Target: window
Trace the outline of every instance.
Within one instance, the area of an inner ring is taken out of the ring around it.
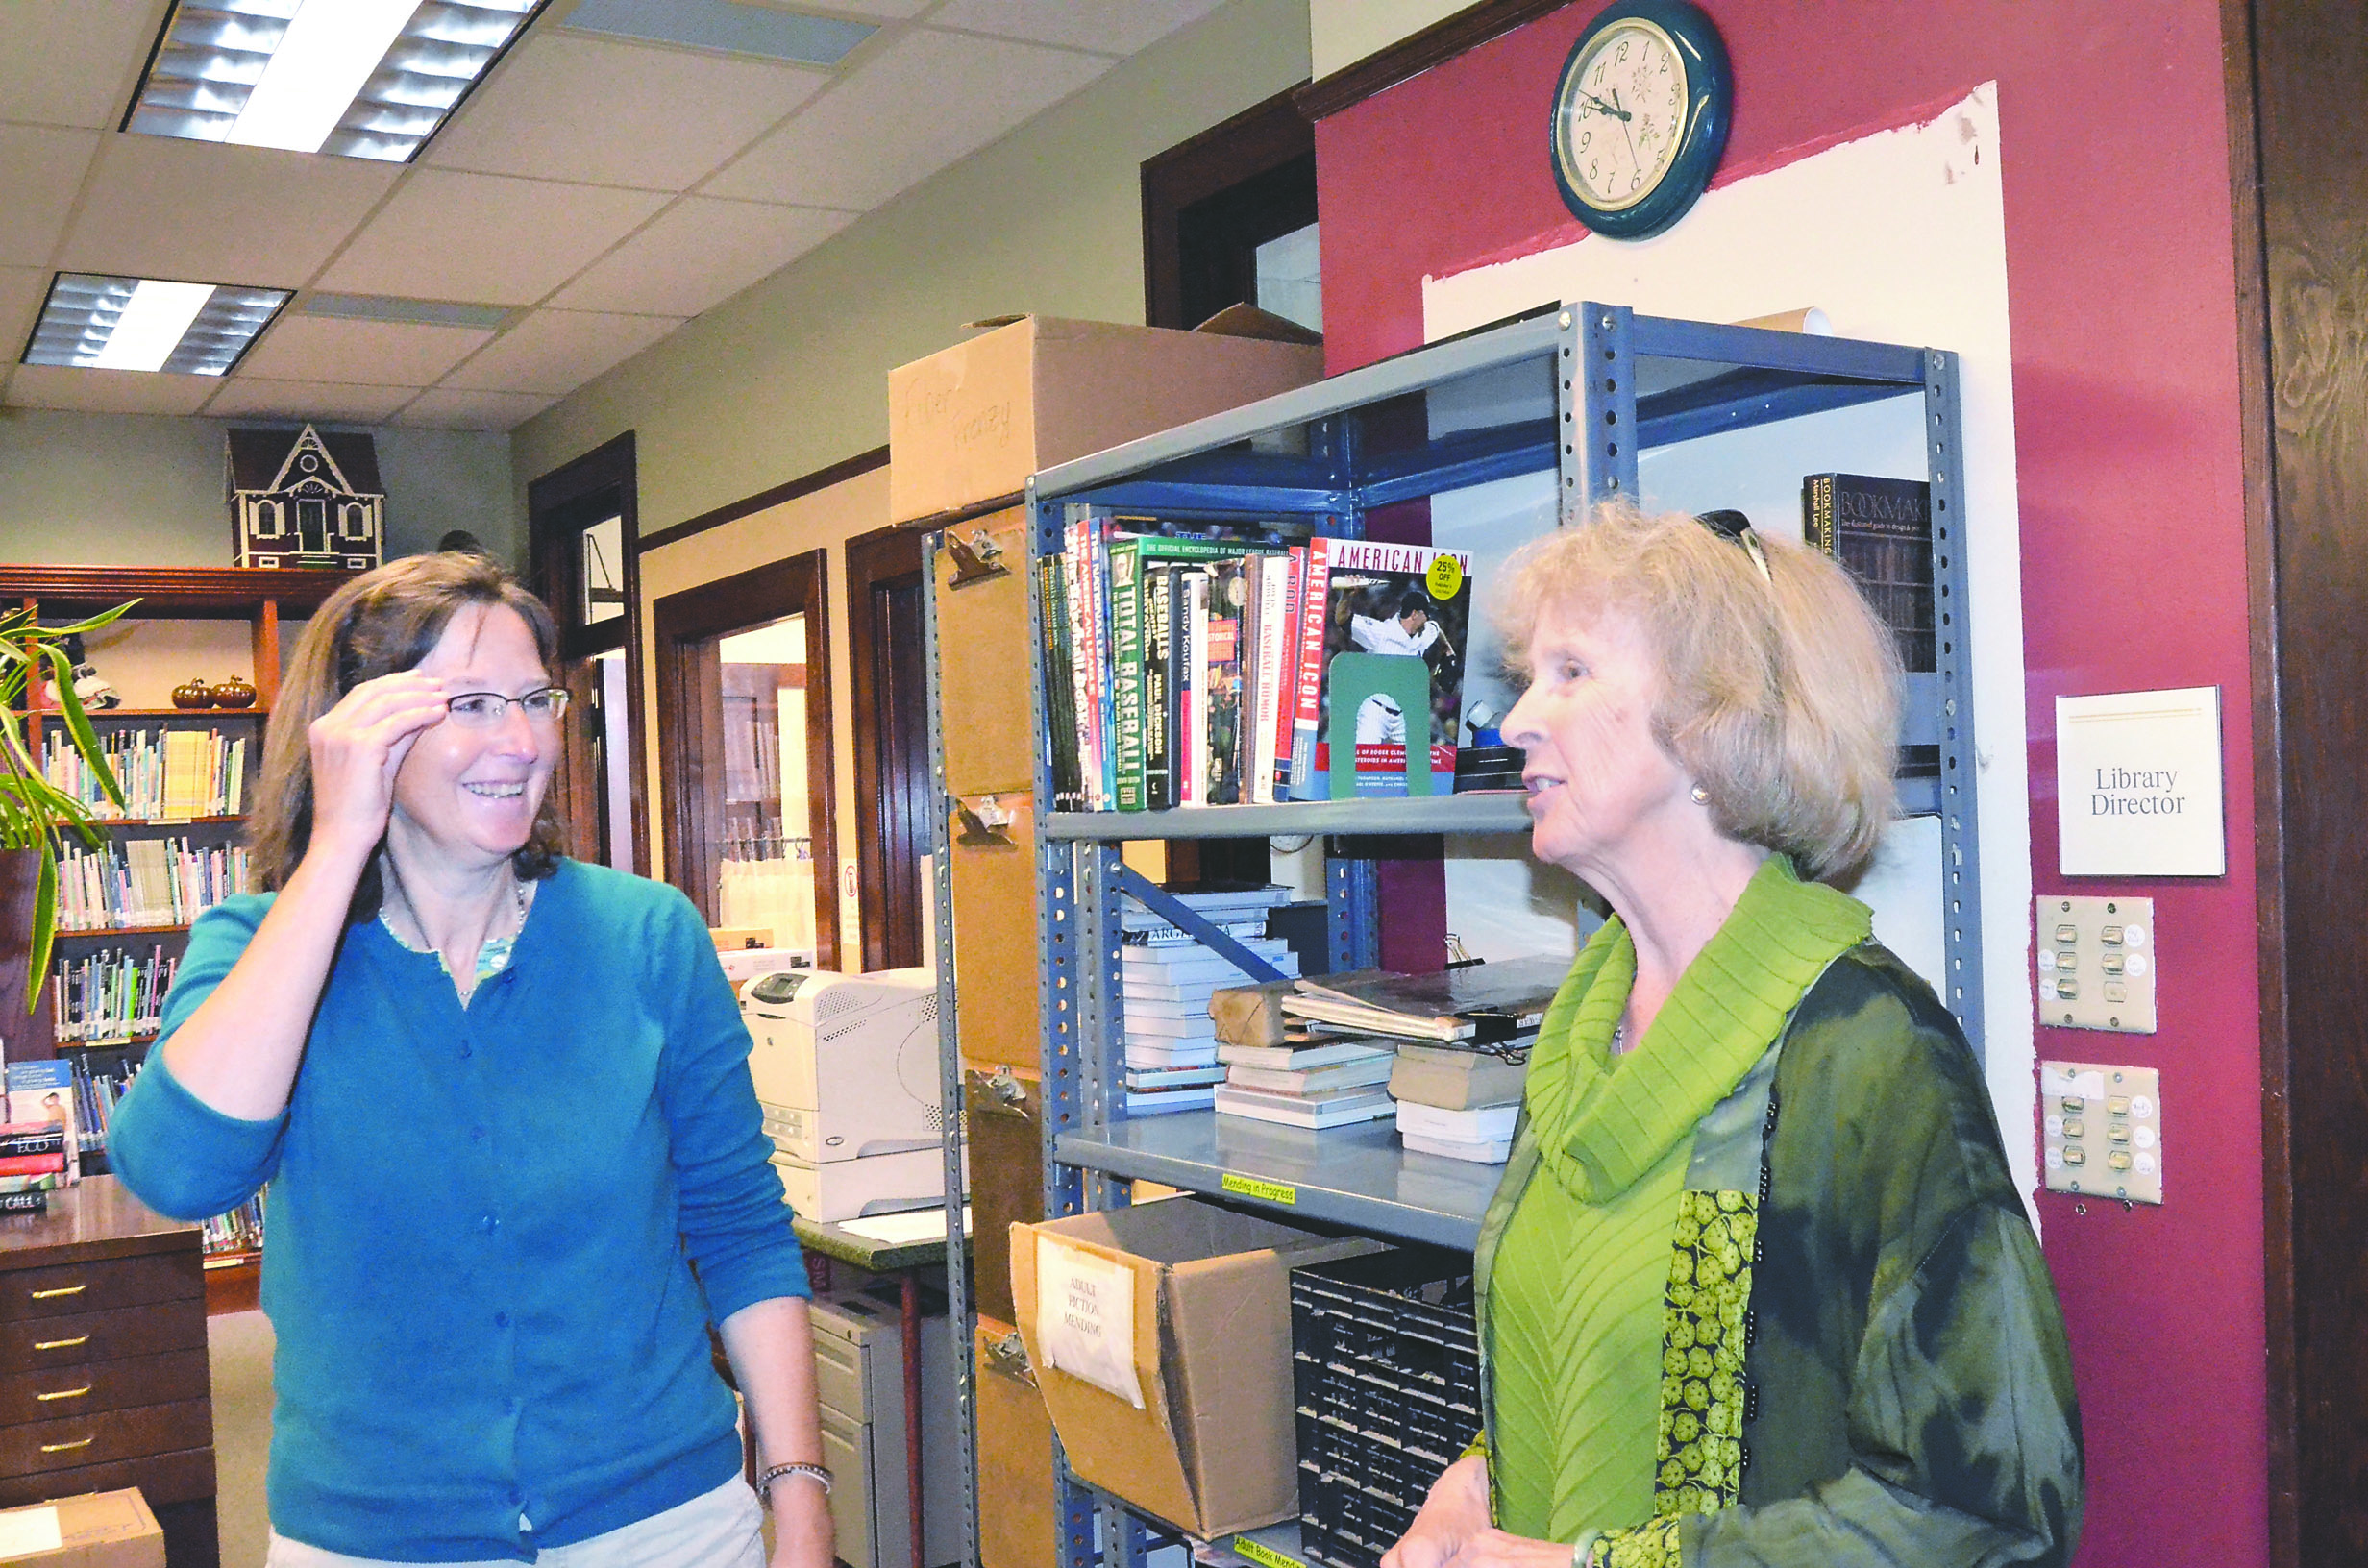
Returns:
[[[1142,173],[1147,324],[1188,330],[1233,304],[1251,304],[1320,331],[1314,129],[1285,92],[1145,162]]]

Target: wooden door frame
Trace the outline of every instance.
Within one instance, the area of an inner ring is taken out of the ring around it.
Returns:
[[[869,970],[890,968],[893,952],[922,953],[924,923],[917,889],[909,890],[910,903],[897,898],[888,867],[889,830],[895,821],[893,780],[886,765],[889,732],[882,721],[885,697],[882,663],[891,650],[882,638],[874,610],[875,596],[880,591],[921,585],[924,569],[921,532],[910,528],[890,527],[850,539],[845,546],[851,670],[854,780],[859,805],[857,827],[859,911],[864,968]],[[925,844],[928,822],[912,824]]]
[[[645,876],[652,866],[650,814],[643,741],[649,734],[641,672],[649,667],[640,581],[636,439],[629,430],[528,483],[529,583],[562,626],[561,659],[571,661],[622,647],[627,666],[624,749],[628,762],[632,867]],[[577,518],[611,490],[619,519],[625,613],[622,627],[576,627],[580,566],[576,552],[566,547],[584,525]]]
[[[2351,1559],[2368,1530],[2368,1455],[2355,1411],[2368,1397],[2368,1345],[2356,1327],[2368,1274],[2356,1220],[2368,1165],[2356,1131],[2368,1114],[2368,972],[2358,940],[2358,891],[2368,870],[2368,779],[2357,766],[2359,692],[2368,688],[2368,646],[2357,634],[2359,604],[2368,598],[2368,529],[2355,500],[2368,484],[2368,461],[2356,433],[2368,425],[2368,377],[2348,346],[2353,326],[2368,308],[2368,282],[2356,268],[2357,235],[2368,228],[2368,149],[2326,105],[2350,98],[2368,61],[2368,21],[2354,0],[2222,0],[2234,240],[2245,518],[2252,634],[2257,902],[2260,1001],[2269,1561],[2281,1568]]]
[[[722,705],[712,684],[700,678],[713,650],[701,649],[711,640],[796,614],[806,617],[806,709],[808,811],[814,876],[817,968],[834,971],[840,965],[834,758],[826,551],[816,550],[656,599],[652,605],[653,643],[658,697],[656,736],[661,763],[666,870],[670,881],[693,899],[712,925],[717,922],[712,875],[716,860],[707,829],[720,805]]]

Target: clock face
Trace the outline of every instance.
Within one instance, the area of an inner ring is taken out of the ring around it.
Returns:
[[[1593,209],[1609,213],[1630,209],[1651,197],[1670,173],[1686,137],[1690,90],[1686,58],[1665,31],[1649,20],[1632,17],[1607,27],[1588,40],[1565,72],[1554,126],[1554,150],[1565,187]]]

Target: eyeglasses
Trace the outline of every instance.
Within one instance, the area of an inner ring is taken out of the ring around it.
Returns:
[[[570,694],[562,688],[547,687],[514,698],[488,692],[457,694],[447,700],[448,712],[456,723],[466,728],[489,730],[501,725],[512,704],[521,709],[531,723],[554,723],[566,712]]]

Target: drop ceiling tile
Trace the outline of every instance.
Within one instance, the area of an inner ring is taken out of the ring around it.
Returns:
[[[87,412],[191,415],[224,384],[219,377],[18,364],[9,378],[5,400],[10,405]]]
[[[543,308],[533,312],[445,380],[444,386],[459,389],[551,394],[565,394],[672,332],[683,320],[675,316],[607,314]]]
[[[45,268],[0,267],[0,350],[5,350],[6,359],[0,359],[0,376],[24,352],[52,276]]]
[[[107,136],[62,254],[66,270],[281,287],[300,287],[317,271],[404,172],[398,165],[140,135]]]
[[[1113,63],[1111,60],[998,39],[914,28],[890,44],[702,187],[703,194],[867,210],[990,142],[1079,88]]]
[[[100,140],[97,132],[0,124],[0,200],[6,204],[7,221],[0,225],[0,264],[40,266],[49,261]]]
[[[308,316],[284,312],[239,365],[237,374],[277,380],[418,387],[434,383],[494,336],[490,331],[407,323],[390,323]]]
[[[284,381],[255,378],[241,373],[229,378],[203,412],[209,417],[247,418],[261,417],[331,421],[359,424],[382,424],[416,396],[421,388],[303,381]]]
[[[430,388],[393,420],[398,426],[481,430],[508,430],[555,403],[557,399],[546,395]]]
[[[111,130],[119,119],[168,8],[161,0],[7,0],[0,4],[0,103],[11,120]]]
[[[550,304],[562,308],[697,315],[790,262],[851,222],[857,214],[837,210],[685,197],[554,296]]]
[[[777,64],[553,34],[535,37],[480,91],[431,146],[423,161],[438,167],[670,190],[683,190],[705,176],[828,83],[827,73]]]
[[[1123,0],[1085,7],[1069,0],[950,0],[928,18],[932,24],[1122,56],[1130,55],[1217,9],[1222,0]]]
[[[330,290],[504,305],[530,305],[571,277],[654,213],[668,200],[663,194],[419,168],[320,278],[317,285]]]
[[[911,18],[926,9],[933,0],[828,0],[818,9],[862,17],[891,19]]]

